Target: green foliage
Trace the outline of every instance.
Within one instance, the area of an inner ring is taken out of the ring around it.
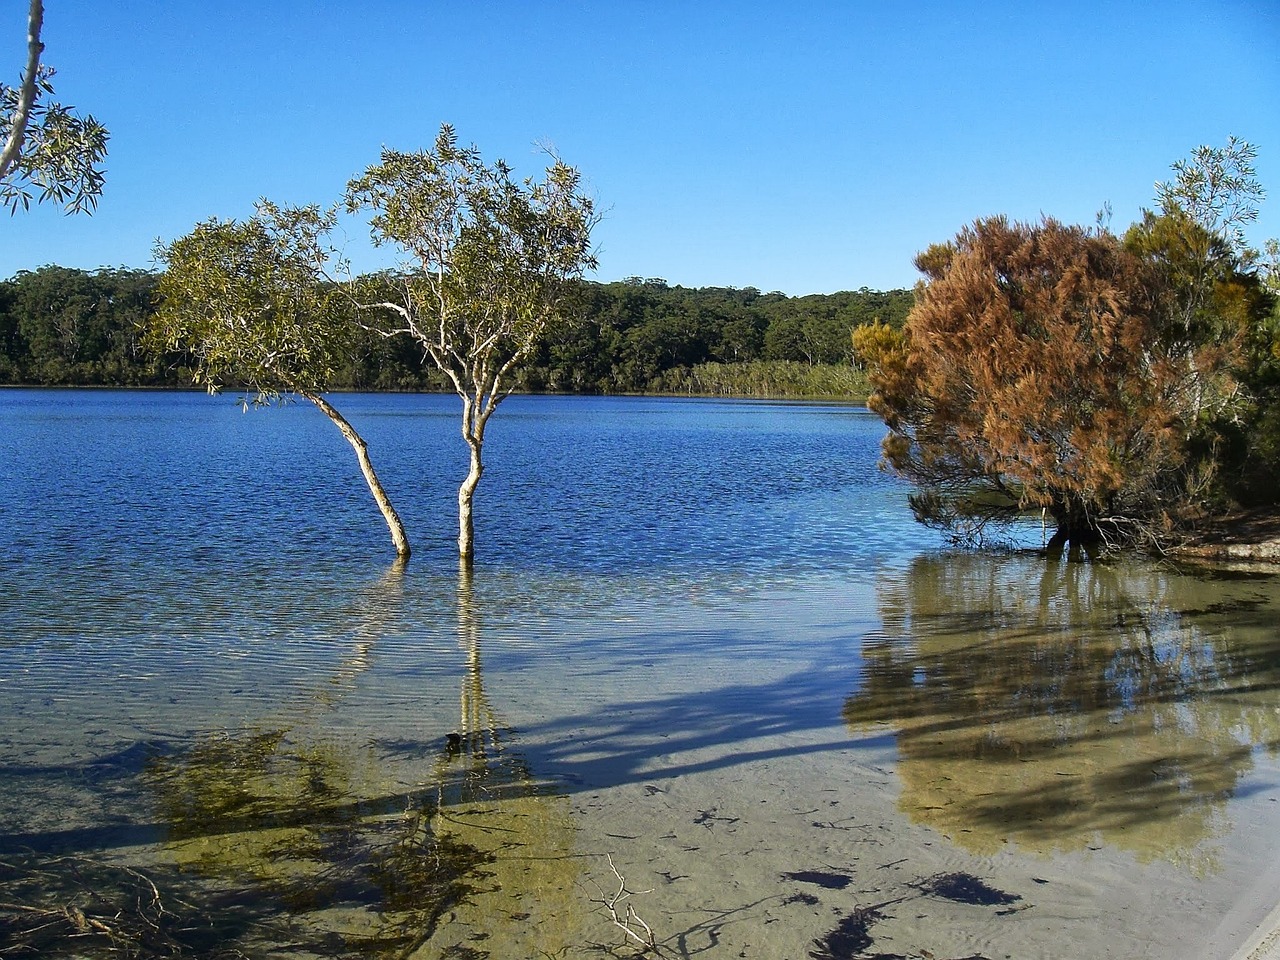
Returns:
[[[776,317],[801,318],[802,322],[863,323],[862,318],[883,318],[888,329],[900,328],[914,296],[910,291],[856,291],[792,298],[753,289],[669,287],[665,285],[577,281],[569,286],[563,306],[564,319],[536,349],[514,379],[519,390],[582,393],[694,392],[730,396],[862,396],[866,388],[848,362],[812,364],[798,352],[766,360],[765,340]],[[149,325],[160,274],[138,270],[83,271],[59,267],[45,267],[0,283],[0,383],[185,386],[192,383],[197,358],[183,346],[154,356],[139,347],[140,328]],[[330,389],[380,391],[452,391],[450,381],[431,362],[424,365],[422,348],[408,337],[385,337],[354,323],[344,333],[345,348],[331,356]],[[402,279],[388,274],[361,278],[361,296],[376,303],[396,297]],[[80,327],[91,322],[99,332],[79,339],[72,359],[64,356],[63,340],[73,316]],[[347,309],[335,299],[334,310]]]
[[[1280,284],[1280,248],[1274,239],[1267,242],[1261,255],[1247,244],[1243,227],[1255,221],[1266,193],[1255,172],[1257,148],[1232,136],[1222,148],[1201,146],[1173,166],[1174,180],[1155,184],[1160,215],[1149,213],[1126,234],[1126,245],[1155,266],[1166,315],[1165,338],[1181,345],[1183,354],[1210,348],[1229,359],[1230,377],[1211,379],[1189,369],[1188,384],[1194,388],[1196,418],[1188,441],[1201,460],[1222,467],[1216,489],[1219,500],[1251,504],[1276,501],[1275,475],[1280,469]]]
[[[365,299],[363,306],[381,316],[380,332],[388,337],[406,334],[421,347],[462,399],[462,435],[469,448],[470,468],[459,492],[459,557],[470,563],[474,550],[472,500],[483,471],[482,451],[487,423],[501,401],[519,384],[515,376],[552,329],[564,322],[574,281],[595,264],[589,239],[596,220],[593,201],[579,192],[580,173],[556,158],[541,181],[513,179],[512,170],[502,159],[487,165],[475,147],[460,148],[452,126],[441,127],[433,150],[405,153],[384,149],[380,163],[349,183],[345,201],[350,212],[368,210],[374,243],[398,247],[404,260],[394,295],[382,300]]]
[[[0,181],[0,201],[14,213],[19,209],[28,210],[32,201],[60,203],[67,213],[93,213],[106,181],[103,164],[107,151],[108,132],[92,115],[76,116],[72,108],[41,98],[33,107],[30,121],[26,129],[22,149],[16,161]],[[19,90],[0,83],[0,137],[7,138],[11,134]],[[43,97],[53,96],[52,68],[42,67],[36,84]]]
[[[1280,240],[1273,238],[1266,241],[1258,271],[1260,280],[1270,293],[1280,296]]]
[[[139,326],[152,312],[152,300],[159,277],[148,270],[107,269],[89,272],[48,265],[35,271],[24,271],[0,285],[0,382],[54,385],[71,384],[126,386],[155,385],[165,379],[140,347]]]
[[[147,323],[146,343],[157,352],[187,350],[192,360],[192,379],[213,393],[229,383],[248,387],[255,402],[268,402],[286,392],[319,392],[330,388],[338,370],[347,364],[350,333],[355,327],[350,311],[333,286],[322,281],[329,258],[325,238],[334,225],[335,213],[314,207],[281,208],[262,201],[256,216],[243,222],[210,220],[200,224],[189,234],[157,249],[156,258],[166,267],[157,287],[159,306]]]
[[[93,213],[104,184],[103,162],[109,133],[92,115],[77,116],[71,108],[52,101],[54,69],[39,62],[45,46],[39,41],[43,22],[42,0],[31,0],[28,21],[28,59],[20,84],[14,88],[0,82],[0,202],[15,213],[19,207],[28,209],[32,201],[61,203],[67,213]]]
[[[894,327],[877,319],[868,324],[860,324],[853,329],[851,336],[851,344],[855,359],[865,365],[883,369],[890,366],[899,366],[904,363],[907,344],[906,335],[901,327]]]
[[[657,381],[662,393],[682,393],[701,396],[784,399],[791,398],[865,401],[869,393],[869,383],[865,371],[847,364],[811,364],[788,360],[777,361],[760,360],[737,363],[708,362],[689,368],[672,368]]]
[[[1222,240],[1246,267],[1251,266],[1252,252],[1248,248],[1243,231],[1244,226],[1255,221],[1258,215],[1258,206],[1265,198],[1265,191],[1257,177],[1255,167],[1257,147],[1232,135],[1223,148],[1216,148],[1203,145],[1196,147],[1189,158],[1175,162],[1172,167],[1175,174],[1174,180],[1155,184],[1157,202],[1165,215],[1179,210],[1209,234]]]
[[[853,327],[877,318],[900,328],[914,298],[910,291],[856,291],[792,298],[776,293],[763,294],[755,288],[672,288],[661,282],[624,281],[605,285],[585,283],[580,286],[580,320],[556,331],[535,357],[525,384],[526,388],[602,393],[697,392],[756,395],[776,384],[783,390],[802,389],[802,381],[813,380],[814,395],[846,395],[837,382],[821,377],[795,377],[788,367],[847,368],[850,361],[849,335]]]
[[[902,326],[914,300],[909,291],[876,292],[863,287],[859,291],[780,300],[763,308],[770,325],[766,337],[766,358],[781,360],[799,360],[810,363],[852,363],[849,335],[854,327],[877,320],[898,328]]]
[[[475,147],[460,147],[453,127],[443,125],[432,150],[407,153],[384,149],[380,162],[348,185],[346,201],[349,212],[368,210],[374,243],[396,247],[404,257],[394,293],[381,301],[362,297],[385,314],[384,334],[406,333],[419,343],[461,396],[496,402],[511,385],[508,375],[531,354],[554,324],[561,321],[572,281],[596,264],[590,250],[590,233],[596,221],[592,200],[579,192],[580,173],[556,158],[541,181],[517,180],[504,160],[486,164]]]
[[[1213,302],[1214,287],[1234,277],[1238,263],[1229,246],[1224,240],[1205,229],[1179,207],[1160,214],[1144,211],[1142,220],[1131,226],[1124,236],[1125,247],[1146,261],[1154,268],[1153,280],[1158,281],[1160,296],[1165,300],[1166,339],[1172,342],[1196,343],[1213,334],[1220,318]]]

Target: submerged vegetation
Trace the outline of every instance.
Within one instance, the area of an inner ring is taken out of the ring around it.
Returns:
[[[371,760],[355,748],[294,742],[283,729],[207,738],[182,752],[157,752],[142,773],[143,788],[168,832],[162,850],[146,860],[29,852],[0,858],[0,948],[6,956],[79,957],[267,957],[287,944],[291,957],[406,957],[432,939],[445,917],[475,909],[472,901],[546,884],[563,892],[549,906],[573,896],[579,861],[565,854],[570,832],[558,798],[543,797],[517,757],[441,751],[437,781],[414,790],[364,797],[356,783]],[[508,919],[507,927],[524,927],[540,948],[562,947],[562,927],[549,918],[539,926]],[[532,869],[549,875],[537,878],[523,876]]]
[[[457,596],[457,640],[464,656],[457,727],[429,740],[375,738],[358,743],[324,721],[342,698],[343,685],[368,668],[368,648],[360,648],[314,686],[302,716],[199,734],[182,743],[154,740],[129,753],[137,774],[118,796],[143,843],[101,848],[101,832],[31,831],[0,845],[0,953],[6,957],[195,957],[224,960],[272,957],[393,958],[427,955],[480,957],[468,943],[494,935],[513,947],[508,956],[558,956],[587,937],[582,924],[608,931],[608,916],[589,908],[591,859],[576,852],[568,799],[535,775],[485,694],[481,655],[482,627],[467,577],[461,579]],[[376,617],[362,626],[376,633]]]

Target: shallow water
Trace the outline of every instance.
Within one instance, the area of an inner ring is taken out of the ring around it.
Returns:
[[[625,951],[630,903],[669,956],[1061,956],[1064,936],[1077,957],[1210,956],[1268,874],[1279,817],[1280,584],[1272,573],[1138,563],[1049,565],[1034,556],[953,554],[910,520],[903,488],[876,468],[879,421],[850,406],[591,398],[511,398],[493,420],[477,518],[478,565],[461,579],[453,555],[456,486],[465,465],[453,397],[337,396],[337,404],[362,432],[415,545],[414,560],[400,568],[344,440],[308,405],[240,413],[227,398],[131,392],[0,391],[0,899],[29,909],[0,915],[0,947],[36,941],[47,956],[109,955],[107,934],[55,917],[36,933],[24,919],[72,903],[133,943],[195,955],[392,956],[586,956]],[[982,887],[1000,895],[963,904],[944,893]]]

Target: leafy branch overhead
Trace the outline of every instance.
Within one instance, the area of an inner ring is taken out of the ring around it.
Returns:
[[[108,131],[91,115],[78,116],[72,107],[53,101],[55,70],[39,61],[45,48],[40,39],[43,22],[42,0],[31,0],[28,18],[28,59],[18,87],[0,83],[0,196],[0,201],[13,212],[29,209],[32,201],[58,203],[69,213],[92,213],[102,192],[105,178],[102,164],[107,152]]]

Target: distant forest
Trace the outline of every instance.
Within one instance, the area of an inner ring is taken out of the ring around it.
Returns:
[[[611,283],[580,282],[573,320],[545,343],[516,388],[529,392],[606,393],[690,393],[706,395],[858,397],[866,395],[866,376],[852,364],[851,328],[877,319],[900,328],[914,300],[911,290],[855,291],[794,297],[747,288],[683,288],[658,279],[633,278]],[[182,355],[148,356],[139,347],[139,324],[153,308],[156,272],[121,268],[90,271],[48,266],[0,282],[0,383],[15,385],[66,385],[190,387],[189,358]],[[378,391],[433,391],[450,389],[408,338],[387,340],[373,334],[351,345],[348,364],[334,381],[340,389]]]

